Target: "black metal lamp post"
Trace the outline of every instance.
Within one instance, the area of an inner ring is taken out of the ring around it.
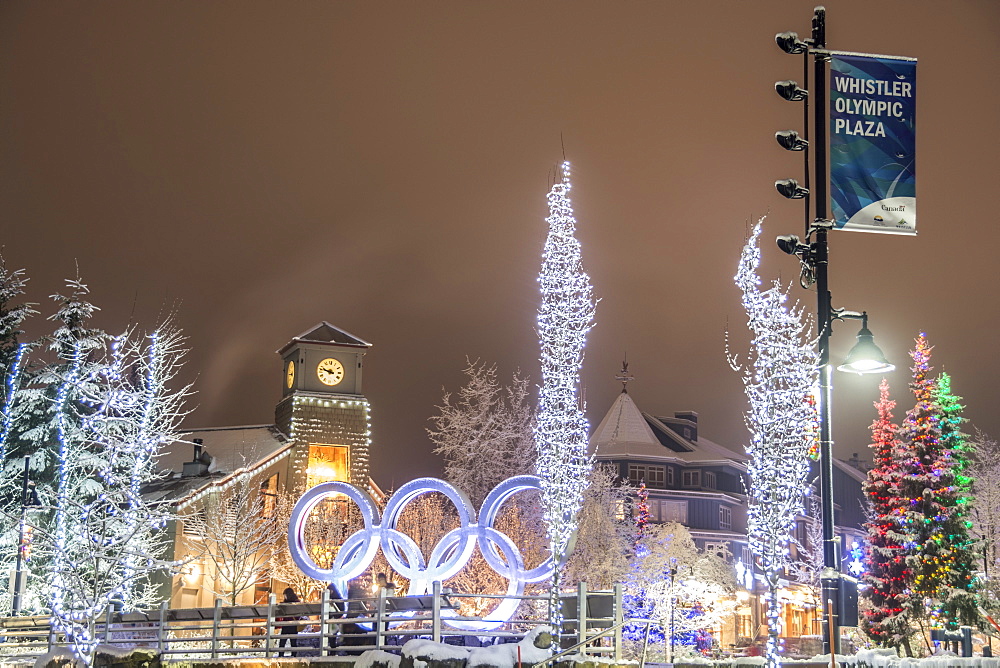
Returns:
[[[20,613],[22,605],[22,594],[24,575],[23,567],[26,560],[29,544],[26,538],[26,516],[29,508],[36,508],[41,505],[38,498],[34,483],[29,480],[29,467],[30,457],[25,457],[22,485],[19,534],[14,580],[12,591],[12,599],[11,614],[16,616]]]
[[[799,257],[801,265],[800,284],[807,288],[815,284],[817,295],[817,314],[820,387],[819,410],[820,431],[819,444],[824,566],[822,573],[822,600],[830,602],[827,611],[832,638],[824,638],[824,653],[840,652],[840,627],[837,606],[840,584],[840,548],[834,528],[833,477],[831,423],[832,373],[829,338],[834,320],[859,319],[863,321],[857,344],[839,370],[860,373],[883,373],[894,369],[875,344],[867,325],[867,314],[833,308],[828,285],[828,232],[833,226],[827,208],[827,182],[826,65],[830,55],[825,49],[825,8],[819,6],[814,9],[811,40],[801,41],[794,32],[776,34],[776,44],[787,53],[804,55],[805,90],[792,81],[782,81],[775,84],[776,92],[785,100],[804,103],[804,125],[808,124],[808,99],[814,99],[813,125],[815,140],[812,144],[794,131],[776,132],[776,141],[787,150],[804,152],[804,187],[792,178],[775,181],[776,190],[787,199],[804,199],[806,227],[805,244],[795,235],[780,236],[775,240],[782,251]],[[815,198],[809,188],[809,149],[815,147],[814,169],[815,179]],[[808,91],[808,55],[813,55],[814,79],[811,97]],[[815,215],[810,222],[810,199],[815,200]]]

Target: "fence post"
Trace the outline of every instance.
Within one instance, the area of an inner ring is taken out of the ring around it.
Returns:
[[[320,636],[320,657],[326,657],[329,653],[329,647],[332,646],[333,630],[330,620],[330,592],[329,588],[323,588],[321,595],[319,624]]]
[[[111,622],[114,611],[114,604],[109,603],[106,608],[105,620],[103,632],[103,644],[109,644],[110,636]]]
[[[273,648],[272,637],[274,626],[274,618],[276,599],[276,594],[272,592],[268,595],[267,606],[267,615],[265,627],[265,657],[269,659],[273,656],[272,646]]]
[[[383,619],[385,614],[386,600],[386,587],[380,587],[378,592],[377,615],[375,624],[376,636],[376,649],[381,651],[383,643]]]
[[[613,638],[614,646],[614,658],[617,664],[622,661],[622,653],[623,631],[622,625],[624,621],[623,598],[623,586],[620,582],[613,585],[613,600],[614,618],[613,622],[616,628]]]
[[[213,616],[211,650],[211,658],[218,658],[219,637],[221,621],[222,601],[221,599],[216,598],[214,607]]]
[[[588,617],[587,602],[587,584],[584,582],[579,582],[577,595],[578,599],[577,604],[578,610],[577,621],[578,629],[577,642],[585,643],[586,639],[586,626]],[[586,644],[581,644],[580,649],[580,654],[586,656]]]
[[[166,614],[168,606],[168,601],[161,601],[159,612],[159,622],[157,636],[157,648],[162,662],[162,656],[166,648],[165,640],[167,631],[166,628]]]
[[[434,580],[432,584],[433,601],[432,604],[432,641],[441,643],[441,606],[442,586],[441,581]]]

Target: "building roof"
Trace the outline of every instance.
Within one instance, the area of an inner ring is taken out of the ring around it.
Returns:
[[[288,348],[297,343],[314,343],[332,345],[358,347],[367,349],[373,345],[335,326],[327,321],[323,321],[318,324],[296,336],[287,344],[278,350],[278,354],[283,354]]]
[[[167,445],[158,461],[160,470],[166,476],[143,486],[143,495],[149,499],[169,501],[178,506],[183,506],[209,488],[222,485],[251,471],[268,466],[291,453],[293,443],[273,425],[252,425],[248,426],[209,428],[194,430],[184,433],[181,438]],[[195,439],[202,439],[199,461],[207,464],[207,470],[197,475],[182,475],[186,464],[194,463],[196,446]]]
[[[273,425],[251,425],[245,426],[205,428],[193,430],[183,434],[182,438],[166,446],[159,460],[160,469],[179,472],[183,469],[184,463],[193,461],[194,439],[201,439],[202,451],[211,457],[208,472],[227,474],[242,468],[253,467],[291,444],[290,440]]]
[[[741,466],[748,458],[744,453],[734,451],[699,436],[694,440],[687,440],[671,427],[673,422],[685,422],[674,418],[660,418],[641,412],[627,392],[621,392],[592,434],[589,449],[599,459],[607,460],[618,459],[675,459],[685,462],[729,461]]]

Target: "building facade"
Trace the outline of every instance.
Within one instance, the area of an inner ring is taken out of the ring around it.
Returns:
[[[642,412],[624,387],[590,437],[590,451],[596,462],[611,466],[620,478],[635,486],[645,483],[651,523],[677,522],[687,527],[700,550],[717,553],[731,562],[743,587],[736,595],[740,603],[732,625],[718,629],[722,645],[743,645],[755,642],[766,635],[761,596],[765,586],[747,539],[747,454],[710,441],[699,433],[699,415],[694,411],[677,412],[670,416]],[[812,582],[815,566],[816,518],[806,516],[798,518],[793,553],[797,566],[782,579],[780,593],[784,609],[782,635],[788,638],[821,634],[819,594]],[[834,461],[835,526],[845,556],[842,572],[849,573],[852,547],[863,540],[864,507],[862,485],[866,474],[844,462]],[[815,480],[819,470],[814,462],[811,478]]]
[[[160,464],[166,477],[146,487],[146,496],[171,502],[179,518],[167,527],[171,545],[170,559],[183,562],[180,572],[162,583],[163,595],[173,607],[188,608],[213,605],[212,590],[219,591],[218,566],[206,554],[204,530],[198,531],[197,515],[219,512],[219,503],[231,503],[235,489],[248,485],[258,514],[274,513],[282,494],[294,498],[319,482],[345,481],[367,490],[378,500],[383,494],[368,475],[371,440],[370,405],[362,390],[363,359],[371,344],[325,321],[294,337],[277,352],[283,362],[279,375],[283,395],[276,406],[274,424],[216,427],[191,430],[165,448]],[[263,600],[275,585],[265,568],[265,573],[236,596],[239,603]],[[234,544],[242,537],[238,526],[232,533]]]

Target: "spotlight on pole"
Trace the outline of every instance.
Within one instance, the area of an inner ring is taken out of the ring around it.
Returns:
[[[801,199],[810,193],[809,189],[800,186],[795,179],[782,179],[775,182],[775,189],[784,197],[790,199]]]
[[[798,255],[810,249],[808,245],[802,244],[798,236],[794,235],[781,235],[776,238],[776,243],[779,249],[783,252],[790,255]]]
[[[895,368],[885,357],[882,351],[874,342],[873,333],[867,328],[867,313],[863,312],[862,316],[863,324],[857,335],[858,341],[849,353],[845,362],[836,368],[840,371],[862,374],[887,373]]]
[[[803,100],[808,96],[808,92],[804,89],[800,88],[796,82],[791,80],[784,80],[775,83],[775,90],[777,94],[787,101],[799,101]]]
[[[783,148],[790,151],[802,151],[810,145],[808,141],[799,136],[798,132],[793,130],[784,130],[775,133],[775,138],[778,144]]]
[[[797,33],[790,31],[777,33],[775,36],[775,42],[785,53],[792,54],[799,54],[805,52],[808,48],[808,44],[798,38]]]

